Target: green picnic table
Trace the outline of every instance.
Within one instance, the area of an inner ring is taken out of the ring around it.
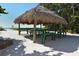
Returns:
[[[48,30],[49,29],[40,29],[42,28],[38,29],[40,28],[36,29],[36,32],[38,32],[40,36],[41,40],[41,43],[44,44],[46,40],[46,39],[48,36],[52,36],[52,40],[55,40],[55,32],[50,33]]]
[[[40,28],[36,28],[36,30],[35,30],[37,35],[38,35],[39,35],[41,39],[41,43],[44,44],[45,44],[46,38],[49,36],[53,37],[50,39],[55,40],[57,36],[58,37],[61,38],[61,32],[60,31],[56,33],[55,31],[50,32],[48,29]],[[29,30],[30,30],[31,35],[33,35],[32,32],[33,32],[33,28],[21,28],[22,31],[27,31],[27,35]],[[38,33],[38,34],[37,34],[37,33]]]

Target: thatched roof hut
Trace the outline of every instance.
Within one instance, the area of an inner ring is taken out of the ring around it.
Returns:
[[[60,24],[67,24],[66,20],[63,18],[59,16],[52,11],[51,11],[46,8],[42,6],[38,6],[30,10],[25,12],[25,13],[20,16],[16,18],[14,22],[19,24],[19,29],[20,29],[20,23],[23,24],[34,24],[33,38],[33,39],[35,43],[36,34],[35,36],[36,31],[35,33],[36,25],[39,24],[53,24],[51,23]],[[20,30],[19,30],[19,34],[20,34]]]
[[[66,20],[63,18],[59,16],[52,11],[51,11],[46,8],[42,6],[37,6],[39,7],[36,7],[30,10],[25,12],[25,13],[20,16],[16,18],[14,22],[16,23],[29,24],[34,24],[35,21],[36,23],[37,24],[50,24],[54,23],[59,24],[67,24]]]

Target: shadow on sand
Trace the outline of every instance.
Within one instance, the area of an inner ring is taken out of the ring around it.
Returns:
[[[51,54],[54,56],[59,56],[63,55],[64,51],[66,53],[72,53],[78,50],[79,44],[79,36],[71,36],[67,35],[67,36],[60,39],[58,39],[58,38],[54,41],[48,38],[46,41],[47,42],[43,45],[52,49],[52,51],[46,51],[42,53],[38,52],[39,51],[34,51],[34,53],[30,54],[26,54],[29,55],[36,55],[41,56],[39,55],[44,56],[48,56],[46,55],[50,52],[59,51],[61,51],[56,54]],[[40,42],[35,42],[38,43]],[[39,41],[38,39],[37,41]],[[62,52],[63,52],[63,53],[62,54]]]
[[[18,40],[9,38],[11,40],[13,40],[13,45],[11,45],[11,46],[4,49],[0,50],[0,56],[23,56],[25,52],[24,51],[25,46],[24,46],[22,42],[24,42],[22,40]],[[2,38],[2,37],[1,36],[1,38]],[[6,38],[5,37],[5,39],[6,39]]]
[[[70,53],[76,51],[78,49],[79,45],[79,36],[67,36],[60,39],[56,39],[58,40],[52,42],[50,39],[50,41],[46,41],[48,42],[44,45],[52,48],[54,49],[52,50],[58,51]]]
[[[79,46],[79,36],[67,36],[62,38],[62,39],[56,39],[55,41],[52,41],[53,40],[47,39],[46,43],[44,44],[44,46],[51,48],[52,50],[51,51],[44,51],[44,52],[40,52],[36,50],[33,50],[33,53],[30,53],[30,54],[27,53],[26,55],[24,50],[26,48],[27,49],[27,46],[25,46],[23,45],[23,40],[12,39],[13,40],[13,45],[7,48],[6,49],[0,50],[0,56],[8,56],[9,55],[9,56],[49,56],[48,54],[52,52],[52,53],[56,51],[60,51],[54,54],[52,54],[52,56],[60,56],[63,55],[63,52],[66,52],[66,53],[72,53],[73,52],[75,52],[78,49]],[[39,47],[37,47],[38,49]],[[43,45],[43,44],[40,44]],[[37,42],[39,44],[38,42]],[[39,40],[38,41],[39,41]],[[26,52],[27,52],[27,51]]]

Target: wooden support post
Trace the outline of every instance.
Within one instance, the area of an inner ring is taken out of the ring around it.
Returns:
[[[19,22],[18,27],[19,31],[18,29],[19,36],[21,34],[20,23]]]
[[[36,40],[36,23],[34,23],[33,35],[33,42],[37,41]]]
[[[40,28],[42,28],[43,24],[40,24]]]
[[[62,36],[62,24],[60,24],[60,39]]]

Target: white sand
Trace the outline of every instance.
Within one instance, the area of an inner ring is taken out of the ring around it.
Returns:
[[[0,37],[7,38],[11,38],[9,39],[14,40],[13,43],[14,41],[13,45],[5,49],[1,50],[0,51],[0,55],[3,56],[79,56],[79,35],[77,34],[72,34],[68,33],[68,35],[71,35],[66,37],[65,37],[61,39],[57,39],[54,41],[53,41],[48,38],[45,44],[44,46],[44,44],[34,43],[33,42],[33,41],[27,38],[26,38],[22,35],[19,36],[17,31],[10,30],[8,29],[9,30],[0,32]]]

